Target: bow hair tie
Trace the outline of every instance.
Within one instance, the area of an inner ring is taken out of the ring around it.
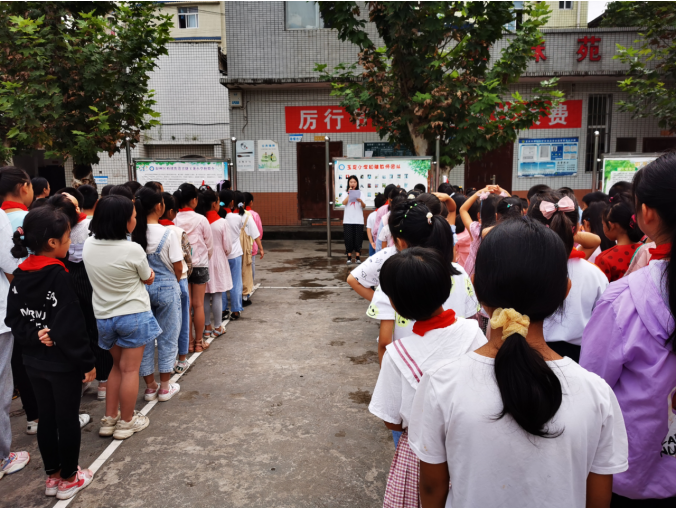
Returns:
[[[539,209],[543,215],[546,219],[550,219],[557,211],[565,212],[574,211],[575,209],[575,205],[571,198],[567,196],[565,196],[556,203],[552,203],[547,201],[542,201],[540,204]]]

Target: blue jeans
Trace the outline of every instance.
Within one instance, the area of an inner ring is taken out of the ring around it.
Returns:
[[[152,311],[158,323],[162,329],[162,333],[157,337],[158,363],[160,373],[168,373],[173,372],[174,364],[178,351],[178,339],[181,327],[181,294],[178,282],[174,279],[158,279],[150,286],[146,286],[150,297]],[[145,349],[139,372],[142,377],[154,374],[155,368],[155,349],[151,342]]]
[[[179,280],[179,286],[181,293],[181,324],[178,341],[178,355],[184,355],[188,354],[189,346],[189,332],[190,316],[189,293],[189,287],[187,278]]]
[[[243,281],[242,283],[242,256],[232,259],[228,259],[233,283],[232,289],[228,292],[223,294],[223,305],[226,310],[230,310],[232,312],[240,312],[243,310],[242,301]]]
[[[376,251],[370,243],[369,244],[369,256],[373,256],[376,252]]]
[[[117,316],[105,319],[97,319],[97,325],[99,337],[99,345],[102,349],[109,350],[115,345],[124,348],[136,348],[144,346],[152,341],[162,333],[162,330],[158,324],[153,314],[149,310],[144,312]]]
[[[394,442],[395,449],[397,448],[399,440],[403,434],[403,431],[397,431],[391,430]]]

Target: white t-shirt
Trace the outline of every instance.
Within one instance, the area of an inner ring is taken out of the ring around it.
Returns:
[[[82,255],[86,270],[93,289],[93,296],[92,301],[95,317],[99,319],[106,319],[117,316],[151,311],[149,296],[142,281],[150,278],[151,273],[146,254],[139,244],[125,240],[100,240],[90,236],[85,242]]]
[[[602,252],[600,247],[597,247],[597,248],[588,259],[588,260],[590,263],[594,263],[597,256]]]
[[[441,362],[480,348],[488,341],[475,320],[458,319],[454,324],[448,327],[429,331],[422,337],[414,334],[403,339],[399,342],[407,348],[403,354],[411,354],[423,373],[428,371]],[[370,412],[384,421],[395,424],[401,423],[404,429],[408,427],[411,416],[411,410],[415,394],[420,383],[406,370],[407,366],[402,366],[399,353],[391,343],[384,354],[377,382],[369,407]]]
[[[461,273],[452,277],[452,288],[448,298],[443,305],[444,310],[452,309],[457,317],[468,318],[475,316],[481,309],[475,294],[473,285],[465,270],[459,265],[453,262],[453,266]],[[409,320],[397,314],[392,306],[388,296],[383,292],[381,288],[377,287],[367,311],[367,316],[379,320],[391,320],[395,321],[393,340],[398,340],[404,337],[412,335],[412,330],[415,320]]]
[[[12,238],[14,230],[6,213],[0,209],[0,335],[12,331],[5,323],[7,300],[10,284],[5,274],[13,274],[18,265],[19,260],[13,257],[10,251],[13,246]]]
[[[234,259],[243,255],[243,252],[240,241],[240,232],[244,226],[245,232],[255,241],[260,235],[258,229],[252,216],[247,212],[243,215],[239,215],[239,213],[235,212],[233,213],[228,213],[225,218],[228,223],[228,233],[232,246],[232,250],[228,256],[228,259]],[[245,227],[244,223],[247,216],[249,217]]]
[[[90,234],[89,227],[91,219],[87,218],[82,221],[77,223],[71,230],[71,243],[69,250],[68,260],[74,263],[78,263],[82,262],[82,251],[84,243]]]
[[[170,273],[174,273],[173,263],[178,262],[183,260],[183,252],[181,246],[180,240],[177,240],[176,235],[169,229],[169,234],[160,253],[160,257]],[[146,253],[151,254],[155,252],[163,236],[167,230],[165,226],[158,224],[148,224],[146,233],[147,243]]]
[[[367,229],[369,229],[373,230],[374,226],[377,212],[375,211],[368,215],[367,219],[366,224]],[[373,231],[372,230],[372,235],[373,233]]]
[[[390,229],[389,224],[385,224],[382,228],[378,234],[378,241],[383,242],[387,242],[387,243],[389,247],[392,242],[392,237]]]
[[[583,331],[590,319],[596,302],[601,296],[609,284],[607,277],[597,266],[581,258],[568,259],[568,271],[571,282],[571,289],[564,302],[562,310],[545,319],[544,324],[544,337],[547,342],[564,341],[576,345],[581,345]]]
[[[173,232],[177,240],[182,252],[182,274],[181,279],[187,279],[188,266],[184,259],[183,249],[182,244],[182,236],[185,234],[187,238],[186,232],[181,228],[177,226],[173,225],[169,225],[165,227],[167,227]]]
[[[364,223],[363,208],[359,202],[355,202],[345,205],[343,219],[343,224],[359,224],[363,225]]]
[[[368,257],[368,259],[352,271],[351,274],[361,285],[368,288],[379,286],[379,276],[382,265],[388,258],[397,253],[396,247],[388,247],[383,249],[372,256]]]
[[[587,475],[591,472],[604,475],[620,473],[628,469],[627,436],[621,411],[612,389],[600,377],[585,370],[569,358],[547,362],[560,379],[563,392],[562,404],[551,423],[552,430],[564,430],[557,438],[541,438],[528,434],[508,415],[497,421],[494,417],[504,409],[494,372],[494,360],[472,352],[436,366],[423,377],[414,399],[409,427],[409,444],[421,461],[434,464],[448,463],[451,487],[446,503],[447,508],[508,507],[533,508],[585,508]]]

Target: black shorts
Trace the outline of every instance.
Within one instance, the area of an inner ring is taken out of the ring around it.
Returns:
[[[209,280],[209,271],[208,267],[193,267],[193,270],[191,274],[188,278],[188,282],[191,284],[206,284]]]

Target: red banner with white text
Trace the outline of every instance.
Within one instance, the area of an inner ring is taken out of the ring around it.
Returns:
[[[371,121],[361,117],[356,124],[351,122],[350,116],[346,110],[339,106],[287,106],[285,109],[286,133],[293,134],[310,133],[343,133],[366,132],[375,132],[375,128],[372,125]]]

